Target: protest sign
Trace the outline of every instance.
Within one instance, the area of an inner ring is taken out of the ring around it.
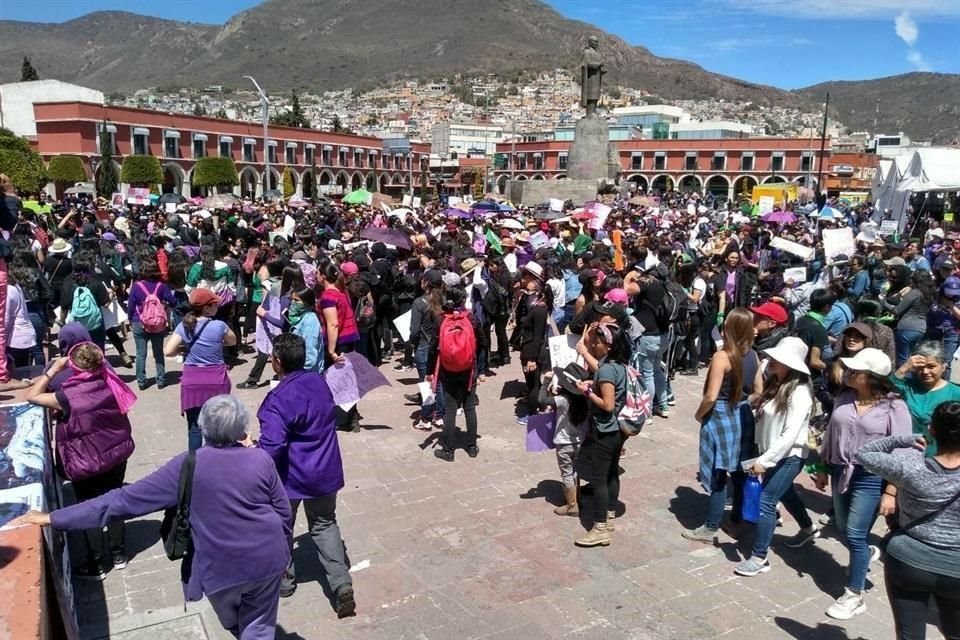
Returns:
[[[771,241],[769,246],[798,256],[806,260],[811,260],[814,255],[814,249],[811,247],[807,247],[798,243],[787,240],[778,237],[774,237]]]
[[[356,375],[353,365],[350,360],[345,360],[345,362],[328,367],[324,374],[335,403],[346,411],[356,404],[360,398]]]
[[[898,233],[899,229],[898,221],[894,220],[884,220],[880,223],[879,232],[880,236],[892,236]]]
[[[797,267],[793,268],[784,269],[783,276],[784,282],[788,282],[792,281],[794,284],[805,283],[807,279],[807,270],[803,267]]]
[[[552,212],[562,212],[564,205],[564,200],[553,198],[549,198],[549,210]]]
[[[164,206],[165,214],[172,214],[176,213],[177,204],[171,202],[167,202]]]
[[[355,352],[344,355],[346,361],[352,363],[355,378],[358,390],[359,397],[363,397],[374,389],[383,386],[390,386],[390,383],[384,375],[376,368],[360,353]]]
[[[774,210],[775,202],[775,198],[772,196],[761,196],[758,201],[758,212],[760,216],[770,213]]]
[[[530,236],[529,243],[535,251],[550,244],[548,236],[542,231],[538,231],[538,232]]]
[[[409,341],[410,337],[410,329],[412,314],[412,310],[408,310],[407,312],[399,316],[393,320],[393,324],[396,329],[405,343]]]
[[[585,204],[584,211],[592,214],[592,218],[588,221],[588,227],[593,230],[602,230],[608,217],[612,210],[608,205],[596,202]]]
[[[572,362],[576,362],[582,364],[580,356],[576,351],[576,346],[581,337],[573,334],[565,334],[548,338],[548,342],[551,362],[551,366],[555,369],[562,369]]]
[[[436,398],[430,382],[418,382],[418,390],[421,397],[421,405],[431,405],[435,403]]]
[[[853,256],[856,251],[855,241],[853,233],[850,228],[843,228],[839,229],[824,229],[822,233],[824,252],[827,259],[831,260],[840,255],[844,255],[848,257]]]
[[[553,441],[556,429],[556,414],[552,412],[548,413],[529,415],[527,420],[526,431],[525,448],[527,452],[540,452],[555,448]]]

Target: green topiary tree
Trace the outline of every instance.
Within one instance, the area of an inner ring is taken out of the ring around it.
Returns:
[[[303,180],[302,189],[303,198],[314,198],[316,194],[315,166],[312,170],[307,172]]]
[[[140,187],[149,187],[149,185],[163,182],[163,171],[159,161],[156,157],[144,155],[132,155],[124,158],[121,168],[121,181],[130,185]]]
[[[81,158],[74,156],[56,156],[50,160],[47,169],[47,173],[49,180],[59,185],[68,184],[70,185],[87,180],[87,174]]]
[[[284,169],[282,177],[282,193],[285,200],[288,199],[294,195],[295,191],[293,176],[293,171],[288,167]]]
[[[47,180],[46,170],[40,155],[33,151],[26,139],[16,135],[9,130],[0,127],[0,173],[4,173],[9,177],[16,188],[22,192],[35,193],[42,189]]]
[[[25,56],[23,59],[21,71],[21,81],[23,82],[40,80],[37,72],[29,58]]]
[[[105,121],[101,129],[99,146],[101,158],[100,170],[97,176],[96,185],[97,192],[100,197],[107,198],[111,198],[112,194],[118,191],[119,178],[112,160],[112,144],[110,135],[107,130],[107,124]]]
[[[205,157],[198,160],[193,170],[190,184],[199,187],[215,188],[219,191],[228,191],[239,184],[239,177],[234,161],[228,157]]]

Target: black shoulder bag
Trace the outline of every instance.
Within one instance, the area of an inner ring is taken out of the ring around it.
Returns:
[[[203,332],[206,328],[212,321],[212,319],[208,319],[196,332],[191,340],[183,346],[184,351],[184,355],[189,355],[192,348],[200,338]]]
[[[196,451],[190,451],[184,460],[181,468],[178,487],[178,502],[176,507],[166,509],[163,518],[160,528],[160,534],[167,557],[172,560],[183,560],[181,567],[181,578],[184,583],[188,582],[192,566],[193,544],[191,528],[189,521],[192,490],[196,460]]]

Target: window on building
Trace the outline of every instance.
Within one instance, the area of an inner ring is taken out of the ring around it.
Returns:
[[[661,153],[656,153],[654,160],[654,170],[658,171],[662,171],[666,169],[666,158],[665,154]]]
[[[364,166],[363,161],[363,154],[359,151],[354,151],[354,166],[362,168]]]
[[[271,164],[277,164],[277,153],[275,145],[270,145],[267,150],[269,161]]]
[[[741,171],[754,171],[754,156],[751,154],[744,154],[741,158]]]
[[[639,154],[635,154],[631,156],[631,170],[638,171],[642,170],[643,160],[643,156]]]
[[[305,150],[305,160],[306,164],[311,166],[314,164],[315,156],[315,150],[311,147],[307,147]]]
[[[285,152],[285,160],[287,165],[291,165],[296,164],[296,148],[286,147]]]
[[[376,168],[377,164],[377,160],[376,155],[375,155],[371,153],[368,157],[368,166],[372,168]]]
[[[694,154],[689,154],[685,156],[685,162],[684,166],[685,170],[690,171],[697,170],[697,156]]]
[[[801,163],[800,172],[808,172],[812,170],[813,162],[812,163],[813,158],[811,152],[804,152],[801,159]]]
[[[193,156],[197,159],[202,158],[206,156],[206,140],[197,138],[193,139]]]
[[[527,170],[527,157],[525,153],[521,153],[517,155],[518,163],[518,170]]]
[[[544,163],[542,155],[534,155],[533,161],[534,163],[534,169],[540,171],[544,169]]]
[[[100,135],[105,128],[111,153],[116,155],[118,152],[116,141],[116,126],[108,123],[105,127],[102,123],[98,130],[98,149],[101,140]]]
[[[179,158],[179,138],[171,136],[165,136],[164,141],[164,156],[168,158]]]
[[[726,155],[723,153],[714,153],[711,164],[711,169],[715,171],[721,171],[725,170],[725,165]]]
[[[385,154],[381,156],[381,167],[385,169],[389,169],[389,159],[390,161],[389,155]]]
[[[332,164],[331,158],[332,156],[332,150],[323,148],[321,152],[321,164],[328,166]]]
[[[255,162],[255,143],[251,142],[244,142],[243,149],[243,158],[244,162],[250,163]]]
[[[771,171],[774,173],[783,172],[784,168],[784,157],[782,153],[775,153],[772,158],[771,165]]]
[[[232,143],[222,139],[219,143],[219,153],[220,157],[227,158],[232,158]]]
[[[558,169],[562,171],[566,170],[568,166],[568,155],[562,154],[558,156]]]
[[[135,133],[133,135],[133,153],[136,155],[149,155],[148,135],[144,133]]]

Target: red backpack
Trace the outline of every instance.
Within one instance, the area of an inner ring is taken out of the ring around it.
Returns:
[[[437,363],[437,374],[441,367],[446,371],[454,373],[471,372],[471,377],[475,366],[477,347],[476,338],[469,314],[461,311],[456,311],[445,315],[441,322],[439,330],[439,343]]]

